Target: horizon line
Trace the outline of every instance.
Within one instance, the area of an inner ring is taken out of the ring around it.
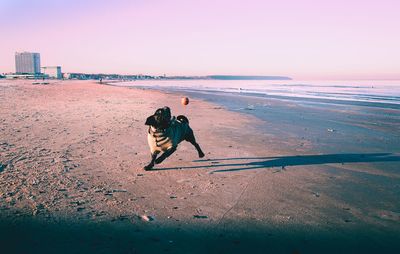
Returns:
[[[71,71],[67,72],[61,72],[64,73],[80,74],[91,75],[109,75],[132,76],[140,76],[163,77],[188,77],[193,78],[197,77],[200,78],[204,78],[216,76],[229,77],[261,78],[265,78],[269,77],[274,78],[283,78],[276,80],[281,80],[318,81],[380,81],[400,81],[400,76],[392,78],[390,77],[386,78],[380,77],[354,77],[350,78],[342,77],[338,77],[334,78],[327,75],[324,77],[320,77],[324,75],[316,75],[313,77],[304,78],[306,77],[299,77],[288,75],[272,75],[256,74],[252,75],[246,74],[207,74],[203,75],[183,74],[172,75],[166,74],[159,74],[137,73],[128,73],[94,72],[82,72],[80,71],[76,72]],[[1,75],[16,74],[16,72],[0,72]]]

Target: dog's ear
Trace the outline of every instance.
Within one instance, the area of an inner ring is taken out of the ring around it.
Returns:
[[[163,108],[166,113],[165,114],[170,117],[171,117],[171,111],[169,107],[167,106],[166,106]]]
[[[149,117],[146,119],[145,125],[155,126],[156,124],[155,116],[153,115]]]

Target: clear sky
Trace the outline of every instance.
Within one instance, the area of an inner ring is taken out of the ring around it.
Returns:
[[[61,65],[63,72],[114,73],[132,74],[177,75],[236,74],[249,75],[284,75],[299,79],[400,79],[400,1],[396,0],[249,0],[202,0],[196,1],[182,0],[5,0],[0,0],[0,72],[14,72],[14,52],[19,51],[40,52],[42,65]]]

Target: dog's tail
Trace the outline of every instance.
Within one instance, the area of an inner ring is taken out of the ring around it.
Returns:
[[[187,117],[183,115],[179,115],[178,117],[177,115],[177,120],[180,122],[189,124],[189,121]]]

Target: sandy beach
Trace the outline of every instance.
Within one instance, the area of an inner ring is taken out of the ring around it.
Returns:
[[[367,111],[358,108],[348,111],[350,105],[337,105],[326,110],[286,99],[272,98],[254,98],[170,92],[101,85],[94,81],[52,81],[47,85],[33,85],[30,80],[18,81],[0,80],[0,242],[4,253],[204,253],[395,253],[400,250],[400,177],[399,123],[400,109],[363,106]],[[157,109],[166,105],[171,108],[173,115],[186,115],[206,156],[198,160],[196,150],[188,143],[180,144],[176,153],[149,172],[142,169],[150,160],[145,119]],[[183,107],[179,102],[183,95],[189,95],[191,99],[189,106]],[[291,122],[287,112],[298,117],[299,122]],[[231,110],[229,103],[237,105],[240,110]],[[332,116],[330,122],[325,121],[326,113]],[[250,104],[256,107],[245,109]]]

